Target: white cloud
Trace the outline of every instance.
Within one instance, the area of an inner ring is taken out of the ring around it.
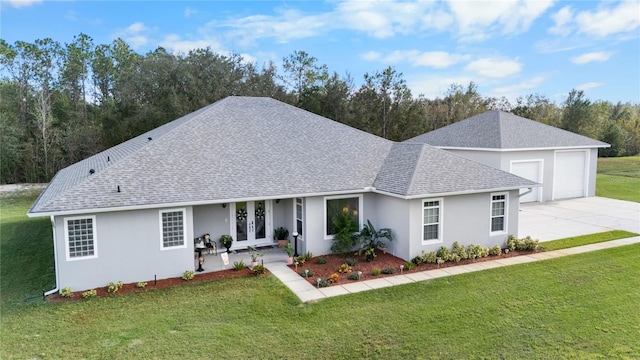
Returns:
[[[421,94],[430,99],[441,98],[444,96],[452,84],[461,84],[465,86],[475,80],[471,77],[463,75],[443,75],[439,76],[429,75],[407,76],[407,86],[411,89],[412,93],[416,96]]]
[[[564,35],[568,35],[571,31],[571,26],[570,24],[573,19],[573,12],[570,6],[565,6],[560,10],[556,13],[551,16],[555,23],[553,27],[549,28],[549,32],[553,34]]]
[[[517,74],[522,70],[522,64],[516,60],[513,60],[501,58],[482,58],[469,63],[465,68],[465,70],[474,72],[481,76],[489,78],[501,78]]]
[[[575,87],[575,89],[580,90],[586,90],[599,87],[605,85],[604,83],[600,82],[586,82],[588,83],[581,84]]]
[[[547,76],[539,75],[527,80],[521,82],[516,84],[494,88],[492,92],[498,96],[503,96],[514,99],[519,96],[522,96],[524,92],[529,93],[531,89],[534,89],[540,86],[547,78]]]
[[[17,8],[30,6],[35,4],[42,3],[43,0],[3,0],[3,4],[4,3],[10,4],[9,5]]]
[[[462,61],[468,58],[468,56],[458,54],[454,54],[442,51],[438,51],[422,52],[418,50],[397,50],[385,56],[382,60],[387,63],[394,63],[407,62],[414,66],[420,66],[436,68],[446,68]]]
[[[184,17],[187,18],[191,16],[192,15],[197,13],[197,10],[194,9],[190,7],[186,7],[184,11]]]
[[[361,58],[368,61],[373,61],[379,59],[382,55],[381,53],[374,51],[369,51],[360,55],[360,59]]]
[[[141,22],[135,22],[130,25],[124,29],[120,29],[115,32],[114,37],[119,37],[126,41],[132,48],[137,49],[141,48],[150,44],[151,40],[149,34],[154,30],[147,27]]]
[[[594,12],[586,11],[580,13],[576,16],[575,20],[580,32],[588,35],[605,36],[619,33],[623,33],[637,30],[640,25],[640,2],[633,0],[628,0],[620,3],[614,8],[607,8],[600,6],[598,10]],[[602,4],[610,4],[607,1]]]
[[[599,62],[603,62],[608,60],[613,54],[613,52],[590,52],[571,58],[571,61],[576,64],[584,64],[595,61]]]
[[[225,52],[217,41],[201,39],[202,40],[183,40],[179,35],[175,34],[170,34],[165,36],[163,40],[158,44],[165,48],[170,50],[175,53],[187,53],[191,50],[205,48],[209,47],[212,51],[218,53]]]
[[[460,34],[464,40],[481,40],[491,36],[491,34],[497,32],[503,34],[521,33],[529,29],[534,20],[541,16],[554,2],[551,0],[535,1],[513,0],[493,1],[489,2],[485,1],[465,1],[449,0],[449,6],[457,23]]]

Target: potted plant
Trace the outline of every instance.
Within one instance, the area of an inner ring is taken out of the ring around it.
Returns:
[[[293,264],[293,261],[294,249],[290,243],[285,247],[285,252],[286,252],[288,256],[287,260],[287,264],[289,265]]]
[[[284,227],[279,227],[275,229],[274,230],[274,239],[278,241],[278,245],[279,247],[283,247],[287,245],[288,243],[289,230]]]
[[[254,248],[250,246],[247,249],[250,251],[250,255],[252,260],[251,263],[251,268],[253,268],[258,265],[258,259],[264,255],[258,251]]]
[[[233,237],[230,235],[222,235],[219,240],[220,244],[226,248],[227,249],[227,253],[230,253],[230,250],[229,250],[233,241]]]

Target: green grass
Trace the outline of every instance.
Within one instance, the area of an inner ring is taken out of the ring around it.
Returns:
[[[25,302],[24,298],[52,281],[49,220],[27,219],[24,215],[32,198],[1,198],[2,259],[2,316],[0,358],[107,358],[128,359],[151,358],[376,358],[380,359],[423,358],[453,359],[484,358],[518,359],[525,358],[640,358],[640,277],[638,273],[639,244],[533,263],[483,271],[326,299],[315,304],[301,305],[296,297],[273,276],[188,284],[174,288],[66,303]],[[34,238],[41,250],[22,244]]]
[[[609,158],[598,158],[598,172],[596,178],[596,195],[599,196],[629,201],[640,202],[640,156],[633,156],[629,157]]]
[[[639,234],[620,230],[614,230],[605,232],[573,237],[540,243],[540,247],[546,251],[556,250],[597,243],[637,236]]]

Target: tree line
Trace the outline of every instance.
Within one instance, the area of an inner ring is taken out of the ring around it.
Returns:
[[[10,44],[0,38],[0,65],[2,69],[0,81],[0,183],[48,182],[58,170],[94,154],[228,96],[268,96],[359,129],[396,141],[404,140],[489,110],[502,110],[610,143],[612,147],[601,152],[604,157],[640,154],[640,105],[588,100],[582,90],[572,90],[563,103],[556,104],[544,95],[532,94],[512,100],[483,96],[478,92],[476,84],[452,84],[442,97],[431,99],[411,93],[402,74],[391,67],[365,74],[359,86],[349,74],[338,75],[305,51],[296,51],[283,59],[281,69],[271,62],[260,65],[246,61],[238,54],[218,54],[207,48],[192,50],[185,54],[174,54],[161,47],[144,54],[138,54],[121,38],[109,44],[95,44],[90,36],[80,33],[72,42],[63,44],[48,38],[31,43],[20,41]]]

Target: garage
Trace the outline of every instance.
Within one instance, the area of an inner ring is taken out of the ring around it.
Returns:
[[[575,151],[556,151],[555,156],[553,200],[556,200],[582,197],[586,196],[587,181],[588,177],[586,172],[588,168],[587,163],[587,152],[583,150]]]
[[[521,177],[538,183],[542,183],[542,168],[543,160],[532,160],[530,161],[511,161],[510,170],[511,173]],[[520,189],[520,203],[531,202],[535,202],[540,201],[540,194],[541,188],[528,189]]]

